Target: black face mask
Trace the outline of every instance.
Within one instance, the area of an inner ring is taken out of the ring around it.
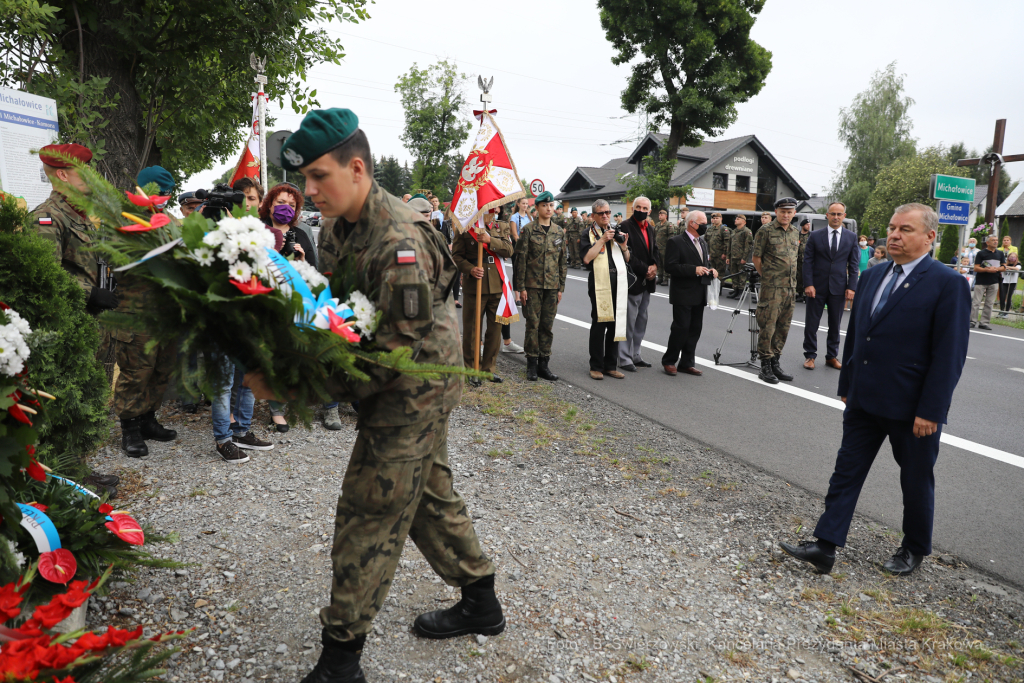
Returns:
[[[707,224],[699,224],[697,227],[697,234],[700,236],[704,236],[707,230]]]
[[[638,224],[646,221],[648,216],[648,212],[634,211],[632,217]]]

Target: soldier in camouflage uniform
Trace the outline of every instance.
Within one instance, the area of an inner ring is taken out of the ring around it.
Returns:
[[[449,585],[462,587],[462,599],[451,608],[421,615],[413,622],[417,634],[441,639],[471,633],[497,635],[506,625],[494,588],[494,565],[481,548],[466,504],[454,489],[447,442],[449,415],[462,396],[463,382],[460,376],[444,375],[432,379],[396,374],[384,368],[366,368],[371,380],[358,383],[341,374],[329,379],[328,390],[336,401],[359,401],[358,434],[343,482],[337,510],[332,551],[333,579],[330,605],[320,610],[324,647],[317,665],[302,683],[365,682],[358,660],[367,635],[389,591],[407,535],[411,538],[437,574]],[[373,341],[383,351],[411,346],[420,362],[462,367],[456,311],[450,292],[457,271],[442,235],[399,199],[385,192],[373,179],[370,147],[354,113],[346,109],[312,110],[284,146],[281,163],[287,171],[301,171],[306,178],[306,191],[325,217],[337,217],[320,233],[324,273],[350,268],[355,275],[354,287],[369,296],[382,316]],[[259,377],[249,376],[246,381],[258,397],[267,398],[269,393]]]
[[[793,377],[785,373],[780,366],[780,357],[789,332],[794,307],[797,259],[799,247],[799,236],[796,227],[790,224],[795,213],[796,200],[790,197],[778,200],[775,204],[776,218],[758,231],[754,238],[753,261],[761,277],[760,295],[756,315],[759,327],[758,352],[761,363],[760,379],[770,384],[777,384],[779,380],[792,381]]]
[[[803,284],[804,256],[807,241],[811,231],[811,224],[809,219],[803,219],[800,224],[799,242],[796,285],[796,301],[802,303],[806,302],[804,291],[805,285]]]
[[[658,216],[658,221],[655,227],[655,235],[656,246],[662,258],[658,265],[657,276],[657,284],[662,285],[667,284],[666,276],[664,268],[664,255],[666,254],[667,242],[674,234],[673,226],[668,220],[668,212],[665,210],[660,210]]]
[[[568,257],[567,262],[570,267],[577,268],[582,265],[579,249],[579,237],[583,233],[584,223],[578,212],[577,208],[573,207],[569,218],[564,226],[568,242]]]
[[[753,237],[751,230],[746,225],[746,218],[744,214],[738,214],[735,218],[735,227],[732,233],[730,244],[730,253],[729,266],[732,272],[737,274],[732,278],[733,288],[730,298],[735,299],[739,298],[746,284],[748,276],[743,272],[743,268],[749,261]]]
[[[730,243],[730,229],[722,223],[722,215],[716,212],[711,214],[711,224],[708,229],[706,237],[708,244],[711,267],[719,273],[719,279],[725,277],[729,271],[727,261],[729,257]]]
[[[523,305],[523,315],[526,323],[524,347],[527,358],[527,380],[534,381],[539,377],[555,382],[559,378],[549,370],[555,316],[565,288],[567,269],[564,230],[551,220],[554,209],[554,201],[551,193],[545,190],[535,201],[539,218],[524,227],[517,242],[513,259],[513,279],[515,291],[519,292]]]

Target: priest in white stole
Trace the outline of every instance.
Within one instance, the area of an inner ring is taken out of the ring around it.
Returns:
[[[591,379],[601,380],[607,375],[621,380],[625,375],[617,369],[618,342],[626,340],[627,300],[627,270],[626,263],[629,259],[628,235],[621,234],[622,242],[617,241],[615,231],[611,226],[611,209],[607,201],[599,199],[592,206],[593,224],[580,235],[579,253],[583,255],[584,267],[589,271],[588,282],[588,292],[592,304],[589,346]]]

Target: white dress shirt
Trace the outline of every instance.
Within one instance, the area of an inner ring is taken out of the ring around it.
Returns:
[[[872,303],[870,311],[872,316],[883,293],[891,284],[891,280],[893,276],[895,264],[888,266],[888,271],[876,291]],[[927,253],[920,257],[906,264],[902,265],[903,272],[898,275],[897,287],[904,282],[914,269],[924,258],[928,257]]]
[[[841,235],[842,227],[838,228],[832,228],[830,225],[828,228],[829,233],[828,236],[828,247],[831,254],[833,239],[837,240],[836,241],[836,249],[838,252],[838,248],[841,243]]]

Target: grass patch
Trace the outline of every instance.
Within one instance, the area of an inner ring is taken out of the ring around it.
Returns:
[[[575,406],[571,406],[565,411],[564,417],[567,422],[571,422],[578,414],[578,410]]]
[[[945,630],[948,625],[944,620],[932,613],[924,610],[912,608],[903,608],[890,617],[890,622],[897,632],[904,635],[918,635]]]
[[[754,665],[753,661],[749,654],[736,651],[737,650],[728,650],[723,654],[726,660],[735,665],[743,667],[749,667]]]
[[[848,617],[852,617],[856,614],[856,610],[853,605],[852,599],[848,598],[841,602],[839,609],[840,613],[844,616]]]
[[[631,653],[627,659],[627,666],[632,670],[638,672],[644,671],[650,668],[651,664],[645,656],[637,657]]]
[[[203,496],[207,495],[207,491],[204,489],[195,487],[187,494],[191,497],[196,497]]]

